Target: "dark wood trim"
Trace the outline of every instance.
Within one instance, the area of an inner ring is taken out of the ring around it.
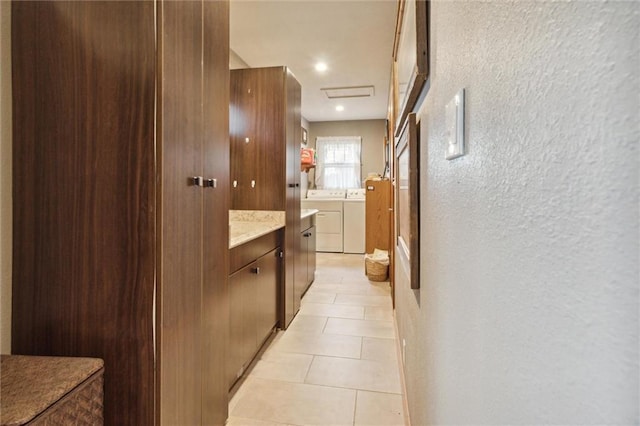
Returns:
[[[204,188],[203,235],[203,275],[201,308],[203,313],[202,332],[202,374],[204,378],[202,389],[202,425],[224,425],[228,416],[228,387],[226,381],[226,369],[229,321],[229,302],[228,285],[229,265],[228,232],[230,200],[229,187],[230,154],[229,139],[229,93],[230,89],[229,56],[229,1],[202,1],[203,21],[203,99],[203,154],[203,177],[217,180],[217,188]]]
[[[419,189],[420,179],[419,166],[420,162],[419,155],[419,125],[416,120],[416,114],[411,112],[408,116],[396,144],[396,162],[399,166],[399,158],[407,149],[409,154],[408,173],[409,186],[408,197],[408,211],[409,217],[400,217],[399,201],[400,191],[396,189],[396,197],[395,206],[397,234],[395,244],[399,252],[410,264],[410,273],[411,289],[420,289],[420,256],[419,252],[420,244],[420,217],[419,213],[420,207],[420,193]],[[401,227],[401,221],[409,220],[409,241],[405,242],[409,253],[405,253],[405,247],[399,246]],[[399,167],[396,167],[396,182],[400,183],[399,175],[400,171]]]
[[[408,114],[414,110],[414,108],[424,86],[429,74],[429,56],[428,47],[430,0],[404,0],[407,1],[415,1],[416,19],[415,23],[406,21],[403,15],[397,18],[401,20],[400,31],[396,36],[399,44],[399,39],[405,25],[415,25],[416,29],[416,62],[414,70],[408,84],[408,90],[406,100],[400,99],[398,100],[404,104],[398,106],[396,126],[396,136],[399,136],[406,118]],[[397,49],[396,52],[396,61],[398,54]],[[395,49],[402,48],[399,45]]]

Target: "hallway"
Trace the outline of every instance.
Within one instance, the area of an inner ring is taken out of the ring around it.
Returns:
[[[402,389],[396,350],[396,337],[388,282],[377,283],[369,282],[364,274],[364,261],[361,255],[318,253],[316,279],[302,300],[302,307],[288,330],[278,333],[230,402],[228,426],[269,425],[401,425],[405,423],[403,410]]]

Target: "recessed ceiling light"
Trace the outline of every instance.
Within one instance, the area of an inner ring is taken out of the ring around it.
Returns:
[[[326,63],[322,62],[317,62],[315,66],[316,71],[321,72],[323,72],[327,70],[328,68]]]
[[[340,105],[337,105],[335,109],[337,110],[335,111],[344,111],[344,106]]]

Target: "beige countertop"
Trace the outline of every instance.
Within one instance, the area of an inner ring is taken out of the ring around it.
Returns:
[[[301,209],[301,219],[311,216],[319,212],[319,210],[315,209]]]
[[[229,210],[229,248],[233,248],[281,228],[285,227],[285,215],[284,211],[267,211],[245,210]]]
[[[233,248],[284,227],[285,225],[285,211],[239,210],[229,210],[229,249]],[[301,209],[301,219],[318,213],[318,209]]]

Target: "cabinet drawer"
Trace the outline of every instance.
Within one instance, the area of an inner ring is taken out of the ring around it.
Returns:
[[[255,239],[239,246],[230,249],[229,268],[230,273],[237,271],[243,267],[254,261],[258,258],[281,245],[281,230],[278,230]]]

